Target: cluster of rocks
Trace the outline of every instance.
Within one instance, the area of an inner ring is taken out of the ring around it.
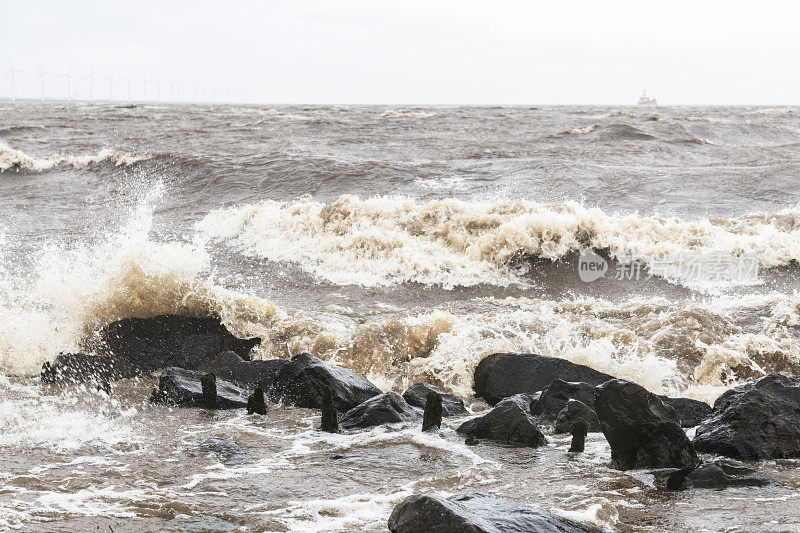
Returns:
[[[774,482],[764,475],[729,459],[700,460],[697,451],[740,460],[756,460],[800,457],[800,381],[774,373],[723,393],[712,407],[696,400],[655,395],[637,384],[562,359],[529,354],[496,353],[481,360],[474,373],[474,393],[492,408],[461,423],[456,430],[472,445],[487,440],[519,446],[541,447],[548,441],[539,425],[551,425],[554,433],[573,433],[571,452],[581,452],[588,432],[601,432],[610,445],[612,465],[619,469],[667,469],[666,487],[675,490],[765,485]],[[44,383],[85,382],[103,383],[162,371],[150,400],[180,406],[220,409],[246,408],[249,413],[266,414],[268,401],[322,410],[322,431],[351,431],[387,424],[421,424],[425,431],[439,429],[443,417],[470,417],[463,400],[429,384],[417,383],[403,393],[383,392],[363,376],[303,352],[289,360],[250,360],[249,352],[261,339],[238,339],[216,319],[166,316],[145,319],[128,319],[113,323],[100,331],[97,355],[63,354],[44,366],[40,377]],[[481,494],[444,497],[413,495],[396,507],[389,521],[391,531],[500,531],[504,530],[589,531],[593,529],[515,503]],[[686,427],[697,427],[693,440],[684,433]]]

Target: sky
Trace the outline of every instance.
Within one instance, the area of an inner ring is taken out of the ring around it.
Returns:
[[[217,1],[103,1],[71,0],[67,2],[0,0],[0,79],[0,97],[12,96],[8,58],[15,67],[14,91],[17,98],[67,98],[88,99],[133,99],[246,101],[250,103],[435,104],[634,104],[644,88],[662,104],[800,104],[800,1],[691,0],[587,1],[432,0],[372,1],[295,0],[288,2],[235,0]]]

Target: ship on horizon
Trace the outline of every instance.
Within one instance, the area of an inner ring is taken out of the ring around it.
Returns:
[[[642,94],[639,98],[638,103],[638,105],[642,105],[649,106],[657,105],[657,102],[655,98],[647,96],[645,89],[644,91],[643,89]]]

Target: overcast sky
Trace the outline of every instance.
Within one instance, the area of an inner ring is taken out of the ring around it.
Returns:
[[[9,57],[21,72],[16,75],[16,96],[40,97],[41,91],[37,67],[63,75],[72,66],[71,96],[86,99],[89,95],[88,74],[94,66],[93,98],[109,98],[110,75],[114,73],[113,98],[126,99],[129,74],[132,99],[164,97],[190,98],[243,99],[245,86],[249,102],[278,103],[577,104],[631,104],[645,88],[663,104],[800,104],[800,1],[690,1],[580,1],[336,1],[296,0],[289,2],[245,1],[70,1],[0,0],[0,55]],[[66,78],[45,73],[45,96],[56,98],[67,96]],[[11,96],[10,77],[0,80],[0,96]],[[0,77],[9,70],[4,56]]]

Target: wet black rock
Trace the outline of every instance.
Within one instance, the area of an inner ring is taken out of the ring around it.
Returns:
[[[268,395],[274,389],[276,380],[281,370],[290,361],[285,359],[257,360],[243,360],[239,355],[232,351],[225,351],[202,363],[197,369],[206,372],[213,372],[219,378],[240,383],[252,387],[261,387]]]
[[[713,411],[697,428],[694,440],[695,447],[699,451],[747,460],[753,460],[800,457],[800,380],[789,378],[780,374],[772,374],[726,391],[715,402]]]
[[[558,379],[556,379],[547,386],[542,392],[538,401],[532,404],[532,413],[545,419],[554,420],[565,407],[570,399],[578,400],[593,410],[595,393],[594,386],[588,383],[578,382],[568,382]]]
[[[536,447],[544,445],[547,441],[536,425],[535,420],[530,412],[530,395],[519,394],[505,399],[500,402],[486,414],[472,419],[459,426],[457,432],[473,436],[513,444]]]
[[[154,390],[150,398],[152,402],[189,407],[206,407],[208,402],[203,393],[202,378],[208,374],[201,372],[174,367],[164,369],[160,377],[158,389]],[[215,380],[216,394],[216,409],[243,408],[247,406],[248,390],[236,384],[223,380]]]
[[[580,453],[584,451],[585,447],[585,440],[588,434],[590,425],[587,420],[580,418],[574,421],[571,427],[572,438],[571,445],[569,452]]]
[[[437,387],[424,383],[417,383],[408,388],[403,394],[404,399],[411,405],[415,407],[424,408],[427,400],[428,393],[432,391],[441,395],[443,406],[443,416],[447,417],[456,416],[464,416],[469,414],[462,399],[452,394],[445,393]]]
[[[340,412],[351,409],[382,392],[365,378],[347,369],[327,363],[308,353],[303,353],[295,356],[281,368],[275,383],[275,398],[298,407],[321,408],[323,390],[331,389],[336,407]]]
[[[564,359],[530,354],[496,353],[488,356],[479,363],[474,372],[474,389],[477,395],[493,405],[503,399],[521,393],[532,393],[543,390],[556,379],[572,382],[584,382],[596,386],[614,377],[585,366],[573,363]]]
[[[203,400],[203,407],[210,409],[217,409],[217,397],[216,376],[212,373],[206,373],[200,378]]]
[[[322,395],[321,414],[321,430],[330,433],[339,433],[338,413],[335,406],[332,392],[329,388],[325,388]]]
[[[448,498],[426,495],[413,495],[408,497],[394,508],[388,521],[388,529],[394,533],[416,533],[420,532],[441,533],[497,533],[512,532],[560,533],[599,532],[597,528],[551,514],[535,507],[480,493],[464,494]]]
[[[62,353],[57,356],[53,362],[44,362],[40,376],[42,383],[80,383],[89,382],[106,383],[123,379],[137,377],[142,374],[140,369],[125,359],[118,357],[89,355],[81,353]]]
[[[124,358],[147,372],[152,372],[161,368],[172,367],[195,369],[220,353],[229,350],[235,352],[241,359],[249,359],[249,351],[261,342],[259,338],[241,339],[234,336],[223,326],[218,318],[208,316],[203,318],[174,315],[162,315],[149,318],[127,318],[110,324],[101,330],[100,335],[102,348],[107,350],[113,355]]]
[[[394,423],[420,423],[423,414],[417,409],[409,405],[402,396],[395,392],[387,392],[369,399],[343,414],[339,422],[340,428],[345,429],[363,428]]]
[[[564,408],[559,412],[554,425],[554,432],[558,434],[561,433],[570,433],[574,422],[579,419],[586,420],[589,424],[588,432],[602,432],[600,423],[594,410],[579,400],[569,400]]]
[[[688,398],[673,398],[665,396],[659,396],[664,402],[674,408],[680,420],[681,426],[685,428],[694,427],[700,424],[702,420],[710,414],[713,409],[706,403],[701,401]]]
[[[423,414],[422,431],[437,430],[441,428],[441,425],[443,413],[443,397],[437,392],[431,390],[428,394]]]
[[[266,415],[267,411],[267,406],[263,389],[260,387],[256,387],[248,398],[246,408],[248,414],[253,414]]]
[[[699,461],[691,442],[682,429],[677,415],[674,409],[666,404],[656,395],[651,393],[639,385],[628,381],[615,379],[598,386],[595,401],[595,410],[605,436],[611,447],[611,456],[617,467],[622,470],[637,468],[683,468],[697,465]]]
[[[776,484],[774,480],[763,474],[742,464],[726,459],[715,459],[695,468],[688,468],[682,469],[670,475],[667,481],[667,488],[674,490],[684,490],[694,488],[723,489],[729,487],[755,486],[760,487]]]

